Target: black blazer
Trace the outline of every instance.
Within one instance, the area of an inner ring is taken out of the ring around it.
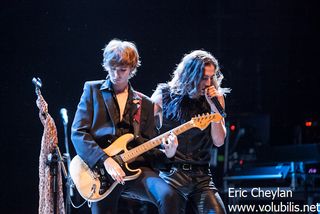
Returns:
[[[92,169],[100,159],[106,156],[102,149],[110,145],[115,136],[116,129],[115,131],[116,112],[111,81],[107,78],[106,80],[90,81],[85,83],[83,93],[79,102],[72,126],[71,133],[71,138],[77,153],[88,165]],[[141,137],[137,144],[141,143],[155,136],[155,129],[153,108],[153,104],[148,97],[140,93],[140,96],[137,96],[137,92],[135,92],[130,85],[129,90],[129,96],[128,101],[131,102],[137,99],[142,99],[140,125],[140,132]],[[166,157],[162,152],[157,149],[153,149],[153,150],[143,155],[153,167],[160,167],[157,163],[162,163],[167,161]]]

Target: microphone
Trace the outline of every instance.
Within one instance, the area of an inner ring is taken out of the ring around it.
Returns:
[[[63,122],[64,125],[68,124],[68,120],[67,111],[65,108],[61,108],[60,112]]]
[[[218,111],[223,118],[225,118],[227,115],[224,109],[221,105],[217,97],[212,97],[211,100],[215,105]],[[216,88],[213,83],[212,83],[211,87],[212,86]],[[208,88],[207,86],[206,88]]]
[[[224,119],[227,115],[224,109],[221,105],[218,99],[216,98],[218,97],[212,97],[211,100],[215,105],[220,114]]]

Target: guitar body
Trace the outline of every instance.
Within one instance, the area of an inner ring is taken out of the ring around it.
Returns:
[[[72,160],[70,163],[70,175],[80,195],[87,200],[93,202],[99,201],[103,199],[109,195],[118,183],[112,179],[112,178],[106,171],[104,167],[92,169],[90,169],[86,163],[77,155]],[[125,134],[120,137],[109,146],[104,151],[108,156],[112,157],[121,153],[127,151],[126,145],[135,138],[132,134]],[[136,179],[141,173],[140,169],[133,170],[128,167],[128,163],[124,163],[122,167],[126,175],[123,181],[128,181]]]

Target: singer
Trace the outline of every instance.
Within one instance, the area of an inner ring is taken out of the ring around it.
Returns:
[[[221,88],[220,85],[223,78],[217,59],[207,52],[202,50],[196,50],[184,56],[173,73],[172,78],[168,83],[159,84],[151,99],[156,103],[155,108],[155,115],[157,119],[160,132],[162,133],[189,120],[196,115],[208,112],[220,112],[212,100],[214,98],[220,102],[222,109],[225,106],[224,95],[231,90],[227,88]],[[172,161],[170,172],[164,171],[160,171],[160,176],[168,183],[176,189],[183,197],[176,200],[183,200],[177,204],[183,206],[178,209],[189,211],[185,208],[190,206],[195,213],[226,213],[224,205],[212,180],[209,164],[213,145],[219,147],[223,145],[226,134],[225,122],[223,118],[220,123],[212,123],[204,130],[192,129],[178,136],[179,144],[175,155]]]

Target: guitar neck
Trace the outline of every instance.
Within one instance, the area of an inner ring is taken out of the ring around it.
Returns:
[[[122,159],[124,162],[128,162],[133,159],[134,159],[144,153],[158,146],[162,143],[162,138],[167,139],[171,132],[175,134],[176,135],[178,135],[194,127],[191,120],[177,127],[158,136],[134,148],[120,155]]]

